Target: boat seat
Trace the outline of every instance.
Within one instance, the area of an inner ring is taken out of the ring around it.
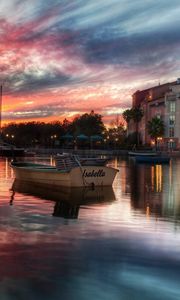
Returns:
[[[69,171],[73,168],[78,167],[80,166],[80,162],[79,162],[78,158],[73,155],[65,154],[60,155],[56,156],[55,160],[56,164],[56,168],[59,170],[64,170]]]

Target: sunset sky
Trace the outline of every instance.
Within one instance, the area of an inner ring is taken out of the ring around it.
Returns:
[[[60,0],[0,0],[0,58],[1,80],[3,87],[3,122],[16,121],[42,121],[62,120],[93,110],[97,113],[101,113],[106,124],[131,105],[131,94],[137,90],[150,87],[162,83],[173,81],[180,76],[180,0],[171,0]]]

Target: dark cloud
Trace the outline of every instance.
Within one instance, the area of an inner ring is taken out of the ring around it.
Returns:
[[[27,73],[15,74],[11,75],[6,81],[5,91],[4,92],[8,94],[13,94],[15,95],[30,92],[30,93],[34,93],[43,90],[41,89],[45,89],[52,88],[58,86],[58,87],[73,84],[73,80],[72,78],[60,73],[47,73],[43,75],[39,76],[34,72],[32,70],[32,73],[26,74]]]
[[[96,37],[98,29],[94,31],[90,30],[86,30],[79,32],[72,32],[71,35],[68,31],[69,40],[60,41],[61,45],[65,44],[74,45],[79,45],[78,49],[79,55],[83,55],[86,63],[95,64],[108,64],[130,66],[136,66],[138,67],[151,65],[163,60],[173,57],[177,58],[174,52],[180,51],[180,32],[179,27],[174,27],[161,31],[144,33],[144,32],[121,37],[113,37],[113,35],[102,33],[101,36]]]

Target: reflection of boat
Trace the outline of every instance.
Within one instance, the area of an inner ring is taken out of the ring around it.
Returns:
[[[136,156],[135,158],[136,162],[140,163],[144,163],[159,164],[157,163],[161,164],[168,163],[170,162],[170,158],[169,157],[157,156],[153,157],[149,156],[145,157],[147,156]]]
[[[147,157],[151,156],[149,157],[154,156],[152,157],[157,156],[157,153],[156,152],[148,151],[145,152],[141,151],[130,151],[127,153],[131,156],[136,156]]]
[[[66,156],[62,155],[58,160],[56,166],[37,164],[25,162],[12,162],[11,165],[14,171],[16,180],[17,179],[23,180],[35,183],[34,182],[50,185],[57,186],[79,187],[88,186],[111,186],[114,180],[116,174],[118,170],[114,168],[105,166],[93,165],[83,166],[77,158],[73,156]]]
[[[27,195],[34,196],[44,200],[48,200],[55,201],[53,216],[60,216],[66,218],[77,218],[79,209],[81,205],[88,205],[98,203],[110,202],[115,200],[115,196],[112,187],[96,187],[92,189],[88,187],[79,188],[61,187],[56,187],[53,189],[49,189],[48,185],[37,184],[31,185],[27,182],[18,180],[15,179],[12,186],[13,195],[13,199],[11,199],[11,204],[13,203],[14,197],[16,193],[21,193]]]

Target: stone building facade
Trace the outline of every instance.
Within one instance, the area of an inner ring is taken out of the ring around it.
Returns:
[[[158,138],[159,147],[167,149],[180,149],[180,79],[177,79],[177,81],[160,85],[144,90],[135,92],[132,97],[132,108],[139,107],[142,109],[144,114],[142,119],[139,123],[138,129],[142,143],[143,144],[153,144],[154,142],[149,135],[147,129],[147,124],[153,117],[157,116],[163,120],[165,127],[165,132],[163,137]],[[135,128],[135,124],[131,120],[128,126],[128,133],[130,134],[134,132]]]

